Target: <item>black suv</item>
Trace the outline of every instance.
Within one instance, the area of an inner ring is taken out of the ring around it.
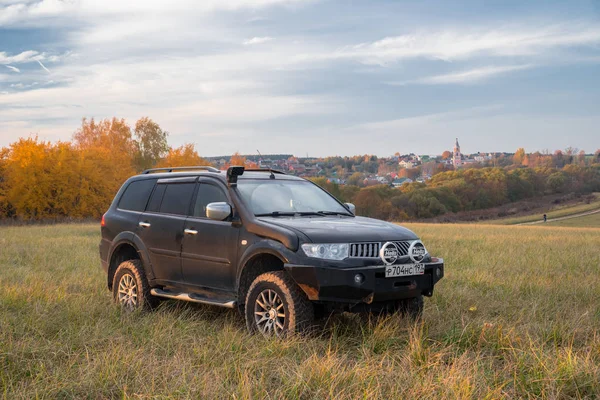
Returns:
[[[126,181],[101,221],[100,261],[108,276],[108,286],[118,303],[128,310],[154,306],[162,297],[239,309],[245,316],[248,330],[278,335],[300,331],[309,326],[315,317],[336,311],[384,313],[402,311],[412,316],[421,315],[424,295],[431,296],[435,285],[444,275],[443,259],[431,257],[416,235],[405,228],[383,221],[355,216],[353,204],[343,204],[314,183],[273,170],[253,170],[230,166],[226,173],[211,167],[183,167],[149,170]]]

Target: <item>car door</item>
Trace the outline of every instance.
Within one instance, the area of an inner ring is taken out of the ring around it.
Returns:
[[[182,282],[181,261],[181,248],[185,221],[189,213],[192,199],[196,186],[196,177],[159,179],[145,211],[142,215],[139,222],[138,235],[147,247],[155,279],[167,282]]]
[[[213,202],[226,202],[232,204],[227,194],[225,186],[217,180],[204,178],[199,181],[191,214],[185,222],[185,232],[182,248],[182,269],[183,277],[187,283],[199,286],[225,290],[233,290],[235,262],[237,256],[238,246],[239,228],[233,225],[230,220],[221,221],[211,220],[206,217],[206,206]]]

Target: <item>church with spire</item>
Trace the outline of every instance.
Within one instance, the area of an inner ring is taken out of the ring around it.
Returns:
[[[456,168],[460,168],[463,164],[463,159],[462,154],[460,150],[460,146],[458,140],[458,138],[456,138],[455,146],[454,146],[452,159],[452,163],[455,169]]]

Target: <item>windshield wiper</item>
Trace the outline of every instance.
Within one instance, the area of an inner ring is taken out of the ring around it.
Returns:
[[[286,216],[330,216],[334,215],[353,216],[352,214],[346,212],[328,211],[302,211],[292,212],[278,211],[274,211],[270,213],[265,213],[255,214],[256,217],[260,217],[269,216],[273,217]]]
[[[352,216],[352,214],[346,212],[328,211],[318,211],[319,214],[326,215],[337,215]]]
[[[267,213],[255,214],[256,217],[267,216],[277,217],[280,216],[323,216],[328,215],[322,212],[307,211],[287,212],[273,211],[275,212]]]
[[[276,211],[269,213],[265,213],[255,214],[256,217],[270,216],[274,217],[283,216],[294,216],[298,214],[297,212],[285,212]]]

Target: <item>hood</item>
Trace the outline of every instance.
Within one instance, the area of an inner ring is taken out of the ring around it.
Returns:
[[[307,236],[313,243],[343,243],[366,242],[382,242],[396,240],[413,240],[418,238],[412,231],[394,224],[380,220],[363,217],[342,217],[332,216],[330,217],[259,217],[261,221],[271,224],[292,229],[300,232]]]

